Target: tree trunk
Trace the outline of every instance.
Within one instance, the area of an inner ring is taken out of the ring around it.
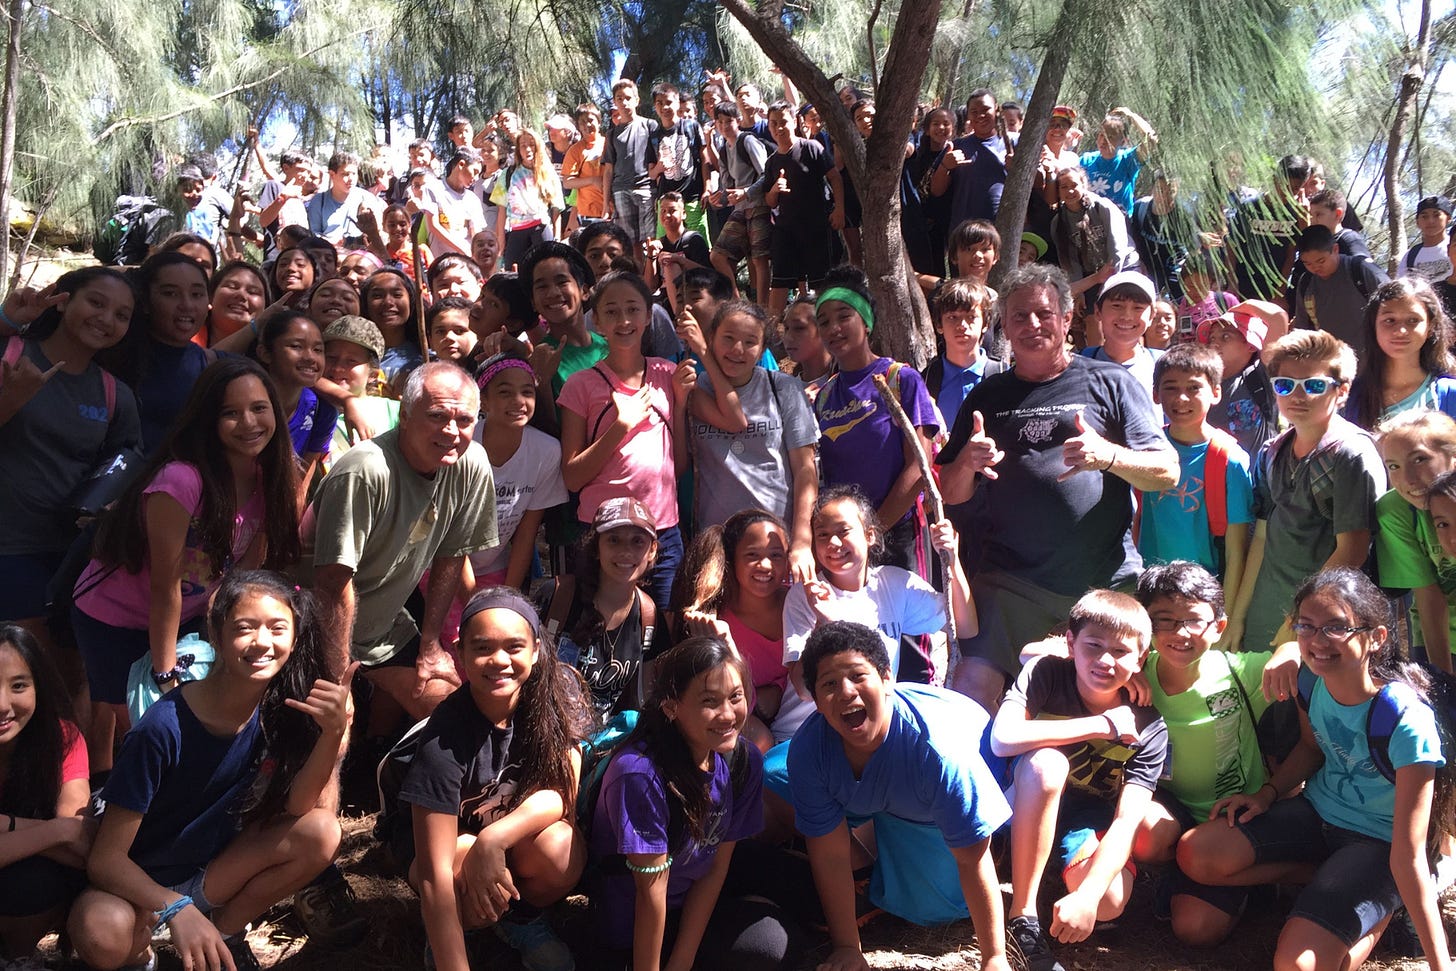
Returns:
[[[10,225],[15,147],[15,139],[19,94],[20,42],[24,0],[9,0],[7,15],[7,40],[4,81],[0,94],[0,108],[3,112],[3,120],[0,124],[0,235],[0,277],[0,297],[4,294],[8,272]]]
[[[741,23],[766,55],[793,81],[805,99],[816,106],[862,199],[865,270],[879,310],[876,330],[885,354],[919,367],[929,359],[935,345],[929,314],[904,248],[899,219],[899,174],[904,162],[904,153],[941,9],[941,0],[902,4],[886,53],[876,100],[876,127],[867,143],[858,134],[846,108],[839,101],[831,81],[792,38],[770,4],[762,15],[744,0],[719,0],[720,4]]]
[[[1039,70],[1031,99],[1027,106],[1015,156],[1010,163],[996,222],[1001,244],[998,262],[993,272],[992,282],[995,286],[1018,265],[1021,240],[1041,150],[1069,63],[1073,40],[1073,28],[1081,14],[1079,7],[1088,0],[1064,0],[1048,42],[1046,54]]]
[[[1394,276],[1398,262],[1406,248],[1406,237],[1403,218],[1403,207],[1399,192],[1399,172],[1402,146],[1419,91],[1423,83],[1429,54],[1430,0],[1422,0],[1421,17],[1416,45],[1410,56],[1410,61],[1401,78],[1396,111],[1391,127],[1385,158],[1384,175],[1388,225],[1391,244],[1388,271]]]

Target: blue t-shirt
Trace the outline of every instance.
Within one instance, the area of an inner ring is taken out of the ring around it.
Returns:
[[[986,365],[989,359],[984,349],[978,349],[977,357],[968,367],[962,368],[941,356],[943,369],[941,387],[935,401],[948,428],[953,426],[962,403],[970,390],[980,383],[985,374]]]
[[[180,414],[198,378],[207,365],[222,355],[216,352],[210,352],[190,342],[180,347],[160,343],[148,336],[144,338],[145,345],[142,351],[142,372],[133,386],[140,416],[142,448],[148,456],[157,454],[175,420]]]
[[[1392,840],[1396,787],[1373,766],[1366,727],[1368,710],[1374,699],[1346,707],[1330,696],[1321,678],[1312,691],[1308,715],[1325,762],[1306,785],[1305,795],[1325,822],[1385,841]],[[1389,761],[1396,769],[1413,764],[1428,764],[1439,767],[1445,764],[1433,710],[1413,696],[1389,741]],[[1397,685],[1386,689],[1414,693],[1407,685]]]
[[[314,453],[325,455],[329,453],[337,416],[336,409],[330,404],[320,399],[312,389],[305,388],[301,391],[299,402],[289,420],[289,431],[295,455],[302,456]]]
[[[888,735],[856,779],[845,755],[841,738],[817,711],[808,718],[789,744],[788,765],[797,829],[809,838],[827,835],[848,817],[863,818],[886,812],[906,821],[937,826],[950,848],[968,847],[988,837],[1010,817],[1010,809],[973,739],[984,739],[990,716],[974,701],[948,690],[913,684],[896,684],[889,694],[893,707]]]
[[[238,833],[241,803],[257,777],[262,736],[257,711],[238,734],[220,738],[207,731],[186,703],[183,687],[164,694],[125,736],[102,796],[106,803],[144,814],[128,856],[159,884],[173,885],[186,880],[216,858]]]
[[[1130,360],[1125,362],[1112,361],[1102,344],[1084,348],[1081,352],[1082,356],[1101,361],[1118,364],[1128,370],[1148,392],[1149,400],[1151,400],[1154,388],[1153,376],[1156,362],[1166,352],[1162,350],[1138,346]]]
[[[1127,215],[1131,215],[1134,203],[1137,178],[1141,168],[1136,147],[1129,146],[1118,150],[1111,159],[1104,158],[1099,151],[1085,152],[1080,157],[1080,162],[1087,175],[1089,186],[1092,191],[1112,201]]]
[[[1186,445],[1169,438],[1178,455],[1180,471],[1178,485],[1172,490],[1143,493],[1139,550],[1147,564],[1159,564],[1182,560],[1197,562],[1215,575],[1221,575],[1223,564],[1213,542],[1205,499],[1205,467],[1209,442]],[[1249,455],[1236,445],[1230,449],[1225,473],[1226,521],[1230,524],[1250,524],[1254,522],[1253,489]]]

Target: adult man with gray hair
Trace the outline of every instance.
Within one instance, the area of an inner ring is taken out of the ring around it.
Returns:
[[[980,634],[962,643],[953,686],[994,713],[1008,681],[1020,669],[1019,652],[1025,644],[1039,640],[1065,619],[1073,603],[1089,589],[1131,583],[1143,566],[1132,537],[1133,488],[1151,492],[1175,487],[1180,466],[1147,393],[1123,366],[1074,355],[1066,341],[1072,318],[1072,297],[1066,277],[1056,268],[1033,263],[1015,270],[1001,289],[1001,324],[1014,353],[1014,369],[985,379],[967,395],[947,445],[936,460],[943,466],[942,489],[949,515],[962,535],[976,538],[981,561],[967,566],[980,619]]]
[[[460,582],[465,555],[498,544],[493,482],[489,458],[471,436],[479,408],[479,390],[468,374],[452,363],[432,361],[412,371],[404,387],[399,427],[352,447],[324,479],[304,525],[314,536],[314,587],[324,607],[331,664],[336,672],[344,671],[351,657],[362,662],[361,673],[417,719],[427,716],[460,682],[452,661],[440,644],[440,633]],[[418,628],[403,606],[429,569],[422,620]]]

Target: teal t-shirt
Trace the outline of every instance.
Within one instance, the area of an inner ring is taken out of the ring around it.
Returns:
[[[1321,679],[1316,682],[1309,704],[1309,719],[1325,761],[1306,786],[1305,795],[1325,822],[1385,841],[1392,839],[1396,787],[1375,768],[1370,751],[1366,729],[1368,710],[1373,698],[1348,707],[1332,699]],[[1396,769],[1415,764],[1445,765],[1434,713],[1428,705],[1413,699],[1389,740],[1389,761]],[[1394,690],[1413,691],[1408,686],[1398,685]]]
[[[1143,493],[1138,548],[1148,566],[1182,560],[1195,561],[1217,576],[1222,575],[1224,565],[1211,533],[1205,499],[1205,466],[1209,443],[1186,445],[1170,440],[1179,458],[1180,473],[1178,485],[1170,490]],[[1225,473],[1227,520],[1229,524],[1249,524],[1254,523],[1253,488],[1249,457],[1242,448],[1235,446],[1230,451]]]
[[[1164,720],[1169,738],[1171,770],[1159,785],[1183,803],[1199,822],[1207,819],[1214,803],[1227,796],[1257,791],[1267,780],[1255,726],[1268,705],[1261,688],[1262,671],[1272,656],[1270,652],[1229,653],[1211,649],[1200,659],[1198,679],[1186,690],[1170,697],[1164,691],[1157,676],[1161,656],[1155,651],[1149,654],[1144,670],[1150,684],[1153,704]],[[1232,679],[1237,677],[1244,688],[1242,695]]]
[[[1417,589],[1436,584],[1446,597],[1451,635],[1450,644],[1456,648],[1456,591],[1456,559],[1445,553],[1435,532],[1433,521],[1429,511],[1414,508],[1393,488],[1378,499],[1375,505],[1378,527],[1374,537],[1380,584],[1391,589]],[[1425,644],[1417,608],[1410,609],[1412,639],[1418,644]]]

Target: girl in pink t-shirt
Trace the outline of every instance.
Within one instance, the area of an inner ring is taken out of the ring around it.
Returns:
[[[640,342],[650,320],[651,294],[639,274],[612,271],[597,284],[592,297],[595,325],[609,343],[605,360],[568,378],[559,397],[562,438],[562,472],[567,489],[580,493],[577,516],[586,523],[607,498],[632,497],[644,504],[656,525],[659,552],[647,586],[660,610],[668,610],[671,586],[683,553],[676,494],[677,470],[688,466],[685,400],[696,379],[691,361],[678,365],[663,359],[644,357]]]
[[[85,740],[69,716],[69,701],[61,679],[35,637],[19,625],[4,624],[0,626],[0,960],[28,958],[44,935],[61,925],[70,902],[86,884],[85,865],[92,832],[79,815],[90,801]]]
[[[224,573],[237,566],[279,568],[296,561],[299,557],[297,475],[284,413],[274,385],[256,363],[228,356],[204,370],[163,447],[100,524],[94,557],[77,582],[72,618],[78,646],[85,662],[94,716],[90,744],[94,770],[109,768],[111,747],[110,709],[124,728],[128,668],[138,658],[150,652],[154,681],[165,690],[175,686],[186,662],[175,653],[179,632],[198,629],[211,591]]]
[[[775,742],[769,727],[779,709],[787,682],[787,668],[783,661],[783,606],[789,583],[789,539],[786,525],[776,516],[760,508],[737,512],[721,525],[700,531],[688,553],[685,576],[693,578],[690,601],[682,616],[688,633],[717,636],[731,642],[747,662],[751,677],[751,710],[743,733],[765,753]]]

